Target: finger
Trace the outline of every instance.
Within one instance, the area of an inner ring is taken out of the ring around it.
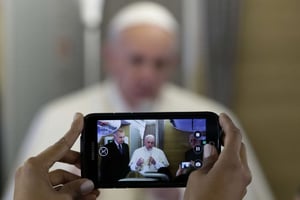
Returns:
[[[219,121],[221,126],[223,130],[225,135],[224,142],[224,150],[222,151],[228,150],[236,152],[239,152],[241,144],[241,134],[239,129],[237,128],[229,117],[229,116],[224,113],[221,113],[219,117]]]
[[[241,196],[242,196],[241,199],[243,199],[247,193],[247,189],[248,188],[244,189]]]
[[[48,148],[37,156],[37,158],[41,160],[41,164],[48,170],[55,162],[61,159],[62,159],[65,154],[72,146],[75,142],[83,128],[83,115],[79,113],[76,113],[70,129],[60,140],[53,145]]]
[[[96,189],[94,190],[90,193],[82,198],[84,200],[93,200],[98,199],[96,198],[100,195],[100,191]]]
[[[71,125],[71,129],[64,135],[65,141],[69,147],[72,147],[75,142],[77,139],[79,135],[83,128],[83,123],[84,123],[83,119],[83,115],[80,113],[75,113],[73,123]]]
[[[245,180],[247,185],[250,184],[252,178],[251,173],[251,171],[249,167],[247,158],[246,149],[245,145],[242,143],[240,151],[240,156],[241,162],[243,167],[246,172],[245,173],[245,177],[246,175]]]
[[[53,171],[49,173],[49,179],[52,185],[55,186],[60,184],[64,184],[75,180],[80,178],[80,177],[76,175],[66,171],[59,169],[54,171]]]
[[[88,194],[90,195],[87,195],[83,197],[82,196],[82,200],[96,200],[97,198],[97,196],[93,194]]]
[[[100,190],[96,189],[95,189],[90,193],[96,195],[96,197],[99,197],[100,195]]]
[[[248,169],[249,169],[247,157],[246,152],[246,148],[244,144],[244,143],[241,144],[240,153],[240,157],[242,165]]]
[[[80,166],[80,153],[76,151],[70,150],[59,160],[57,161],[61,162],[71,164],[78,166]]]
[[[60,191],[61,193],[65,193],[69,195],[74,199],[77,199],[81,197],[89,194],[89,193],[93,192],[94,188],[94,186],[93,182],[87,179],[78,179],[64,185],[62,189]]]
[[[207,143],[204,147],[203,164],[203,165],[200,169],[201,172],[206,174],[206,173],[210,172],[209,171],[213,166],[216,161],[217,161],[218,157],[217,151],[215,147],[215,146],[208,144]]]

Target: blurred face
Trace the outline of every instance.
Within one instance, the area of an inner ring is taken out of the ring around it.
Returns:
[[[153,148],[155,140],[153,137],[147,137],[149,138],[145,138],[144,145],[145,146],[147,150],[151,150]]]
[[[195,138],[193,134],[192,133],[189,137],[189,141],[192,148],[193,148],[197,145],[200,145],[200,141]]]
[[[111,60],[108,62],[110,75],[116,80],[122,94],[126,101],[133,106],[144,100],[152,100],[156,98],[159,93],[162,86],[169,78],[174,68],[175,62],[175,39],[174,35],[158,27],[150,25],[136,25],[138,26],[130,27],[123,31],[120,37],[114,41],[111,49],[109,59]]]
[[[124,143],[125,133],[122,131],[118,131],[118,132],[114,134],[114,138],[117,143],[120,144]]]

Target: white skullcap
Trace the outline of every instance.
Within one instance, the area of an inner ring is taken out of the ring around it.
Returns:
[[[149,138],[154,139],[155,139],[155,136],[151,134],[148,134],[145,136],[145,140]]]
[[[165,8],[159,4],[153,2],[147,1],[142,2],[137,2],[129,5],[121,9],[112,20],[109,25],[108,29],[108,33],[109,37],[113,37],[117,36],[124,30],[129,27],[142,24],[149,24],[158,26],[171,33],[177,34],[178,24],[175,18],[170,11]]]

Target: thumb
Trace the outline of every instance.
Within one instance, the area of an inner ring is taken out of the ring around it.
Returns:
[[[94,189],[94,185],[92,181],[87,179],[78,179],[64,185],[60,191],[60,192],[69,194],[71,196],[76,199],[77,198],[87,194],[93,191]]]
[[[213,166],[216,161],[217,161],[218,157],[217,151],[215,147],[216,146],[214,146],[210,144],[206,144],[204,147],[203,160],[203,166],[199,169],[204,173],[208,173],[208,172]]]

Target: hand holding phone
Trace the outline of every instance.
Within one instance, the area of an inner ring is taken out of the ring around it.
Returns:
[[[243,199],[247,191],[247,187],[251,181],[251,173],[248,165],[245,146],[242,141],[241,132],[227,115],[222,113],[220,116],[220,124],[224,131],[224,150],[218,155],[217,149],[216,149],[211,145],[205,145],[205,158],[207,162],[204,163],[204,167],[194,172],[190,175],[185,193],[184,200],[207,199],[220,199],[224,200]]]

